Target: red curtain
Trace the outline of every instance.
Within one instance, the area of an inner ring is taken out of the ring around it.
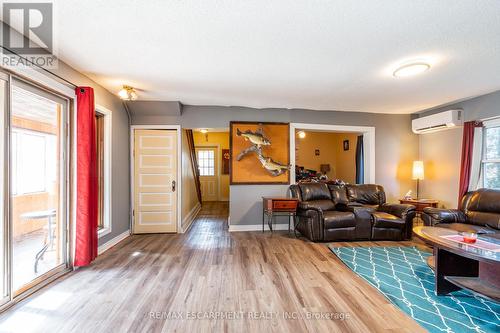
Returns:
[[[458,207],[460,207],[460,204],[463,197],[468,191],[469,184],[471,173],[471,165],[473,154],[474,131],[476,127],[481,127],[482,123],[476,121],[464,122],[462,145],[461,161],[461,165],[459,187]]]
[[[88,87],[78,87],[75,89],[77,98],[77,187],[76,236],[74,266],[85,266],[90,264],[97,256],[98,239],[98,189],[97,166],[95,113],[94,94],[93,88]]]

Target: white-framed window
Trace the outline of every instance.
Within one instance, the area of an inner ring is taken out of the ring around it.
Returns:
[[[46,192],[53,184],[57,182],[57,166],[53,162],[57,157],[57,139],[56,135],[17,128],[13,128],[11,136],[12,191],[13,195],[19,196],[33,193]],[[21,178],[17,175],[23,175]]]
[[[500,119],[493,120],[484,122],[483,141],[483,153],[481,169],[483,187],[486,188],[500,189]]]
[[[215,176],[215,153],[213,149],[200,149],[197,153],[197,159],[199,171],[200,176]]]
[[[98,236],[101,237],[108,234],[112,231],[111,193],[112,176],[111,171],[112,151],[111,147],[112,131],[112,112],[102,106],[96,105],[96,130],[100,132],[97,135],[97,148],[98,169],[99,167],[98,174],[99,179],[98,184],[99,207],[98,216]]]

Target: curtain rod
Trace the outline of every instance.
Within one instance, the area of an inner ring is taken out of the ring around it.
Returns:
[[[47,69],[40,66],[28,59],[22,56],[10,49],[2,45],[0,45],[0,47],[12,54],[13,54],[30,63],[35,67],[36,67],[49,74],[66,83],[74,88],[78,87],[79,86],[66,79],[52,72]]]

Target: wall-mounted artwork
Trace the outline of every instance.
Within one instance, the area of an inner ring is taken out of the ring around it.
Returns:
[[[288,184],[290,164],[289,157],[289,123],[230,122],[230,181],[232,185],[243,184]]]
[[[222,163],[221,174],[227,175],[228,173],[229,175],[230,165],[229,167],[230,161],[230,150],[228,149],[222,149]]]
[[[344,151],[348,151],[349,149],[349,140],[344,140],[343,143],[343,149]]]

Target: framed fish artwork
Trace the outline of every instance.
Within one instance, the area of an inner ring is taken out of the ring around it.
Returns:
[[[290,170],[289,141],[289,123],[259,122],[242,122],[234,121],[230,123],[230,185],[247,184],[289,184]]]

